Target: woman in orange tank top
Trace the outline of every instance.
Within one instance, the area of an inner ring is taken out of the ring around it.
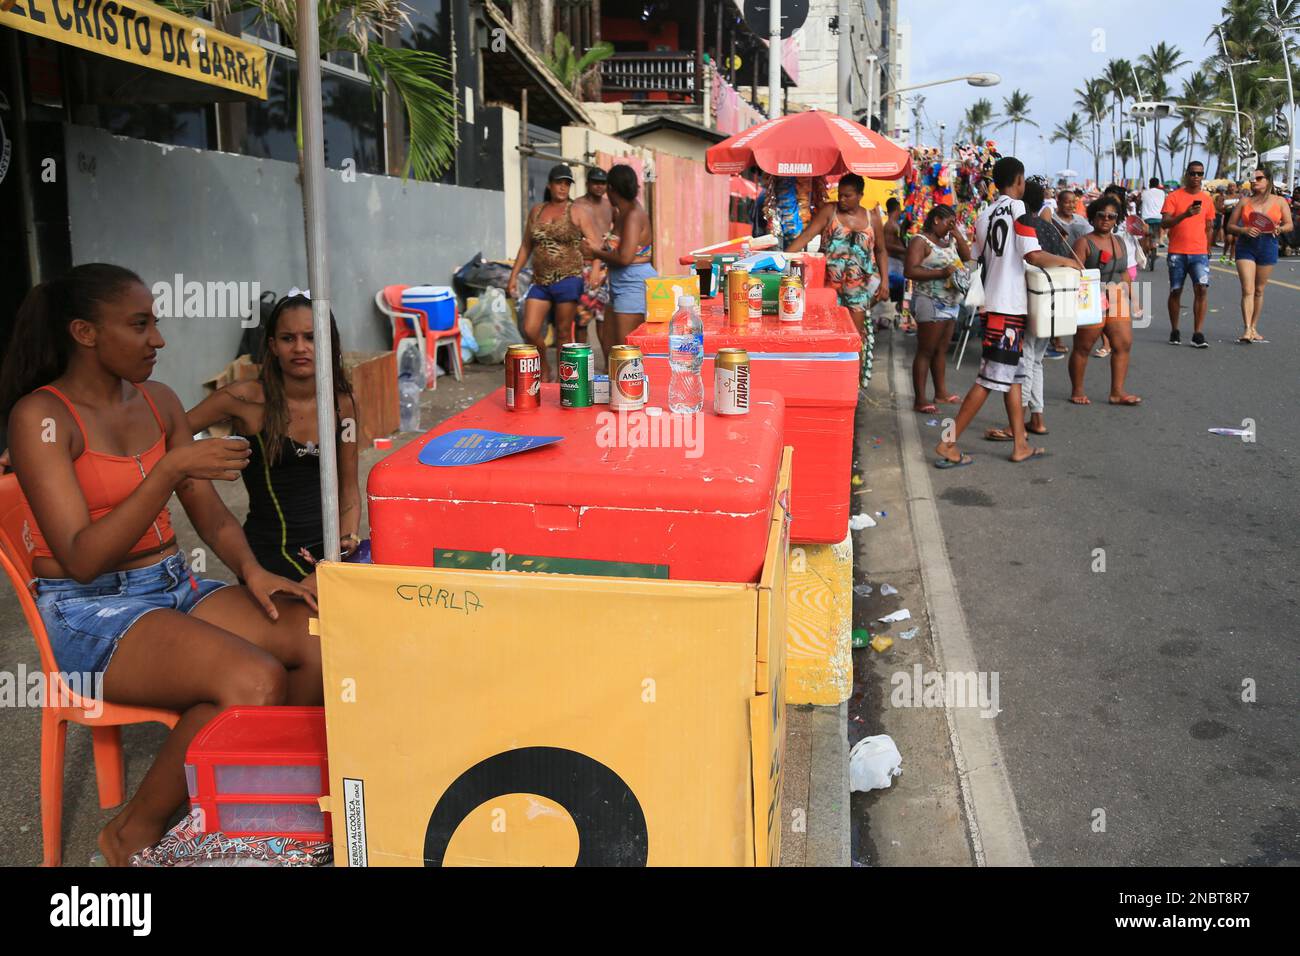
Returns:
[[[255,560],[240,526],[210,482],[238,478],[250,455],[243,439],[192,440],[178,396],[150,378],[162,341],[149,290],[134,273],[113,265],[82,265],[31,290],[20,309],[0,376],[0,419],[6,423],[12,463],[27,503],[34,592],[60,671],[86,672],[108,702],[175,709],[182,714],[134,796],[99,834],[99,847],[109,865],[127,865],[132,854],[159,841],[171,816],[187,797],[182,761],[191,738],[219,711],[235,705],[321,704],[322,694],[319,643],[307,633],[307,617],[315,605],[311,590],[265,571]],[[194,577],[176,543],[166,506],[174,493],[210,550],[247,582],[242,588]]]

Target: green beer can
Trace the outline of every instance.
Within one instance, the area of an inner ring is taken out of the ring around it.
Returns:
[[[584,408],[594,406],[593,385],[594,373],[593,352],[591,346],[583,343],[567,343],[561,346],[559,359],[558,374],[561,394],[560,405],[566,408]]]

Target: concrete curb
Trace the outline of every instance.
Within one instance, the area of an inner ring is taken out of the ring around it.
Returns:
[[[851,863],[851,846],[847,702],[834,706],[815,707],[810,717],[810,763],[809,818],[817,823],[816,829],[810,827],[806,849],[805,866],[849,867]]]
[[[982,718],[976,708],[944,708],[972,846],[977,866],[1033,866],[993,719]],[[917,420],[909,402],[900,400],[896,404],[905,485],[938,664],[945,671],[978,672],[978,664],[951,568],[930,479],[930,450],[922,445]],[[891,349],[893,382],[900,383],[899,393],[910,378],[901,347]]]

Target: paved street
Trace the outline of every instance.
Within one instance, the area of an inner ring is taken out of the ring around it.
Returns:
[[[1276,268],[1260,326],[1270,345],[1236,345],[1240,325],[1236,273],[1215,263],[1206,333],[1210,350],[1167,346],[1167,275],[1163,256],[1149,279],[1155,316],[1150,328],[1137,329],[1128,389],[1145,399],[1140,409],[1107,406],[1108,360],[1092,359],[1087,373],[1091,407],[1071,406],[1066,361],[1048,362],[1046,458],[1016,467],[1005,461],[1009,446],[982,441],[984,427],[1005,423],[1001,403],[990,400],[961,443],[977,460],[969,469],[930,472],[946,544],[979,666],[1000,675],[1001,712],[996,725],[1031,855],[1039,865],[1221,865],[1300,863],[1300,815],[1294,801],[1300,766],[1296,759],[1297,639],[1300,634],[1297,480],[1300,458],[1296,356],[1300,343],[1300,263],[1283,259]],[[950,372],[949,385],[964,393],[979,364],[975,343],[960,371]],[[1241,427],[1247,417],[1255,421],[1257,442],[1209,435],[1211,426]],[[1191,339],[1190,288],[1184,292],[1183,340]],[[919,424],[928,457],[940,429]],[[1105,573],[1093,572],[1095,549],[1104,550]],[[1257,700],[1243,703],[1243,685],[1256,687]]]

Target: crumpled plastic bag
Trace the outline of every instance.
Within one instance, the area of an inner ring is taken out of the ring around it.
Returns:
[[[475,305],[467,310],[465,318],[470,320],[475,341],[474,358],[484,364],[501,364],[510,345],[522,343],[523,339],[509,309],[504,291],[496,288],[489,288],[484,290]]]
[[[460,345],[461,359],[463,363],[473,361],[478,348],[478,344],[473,332],[473,323],[463,316],[458,319],[458,326],[460,333]]]
[[[892,778],[901,774],[901,756],[890,735],[878,735],[863,738],[850,750],[850,788],[852,792],[864,792],[876,789],[888,789],[892,783]]]

